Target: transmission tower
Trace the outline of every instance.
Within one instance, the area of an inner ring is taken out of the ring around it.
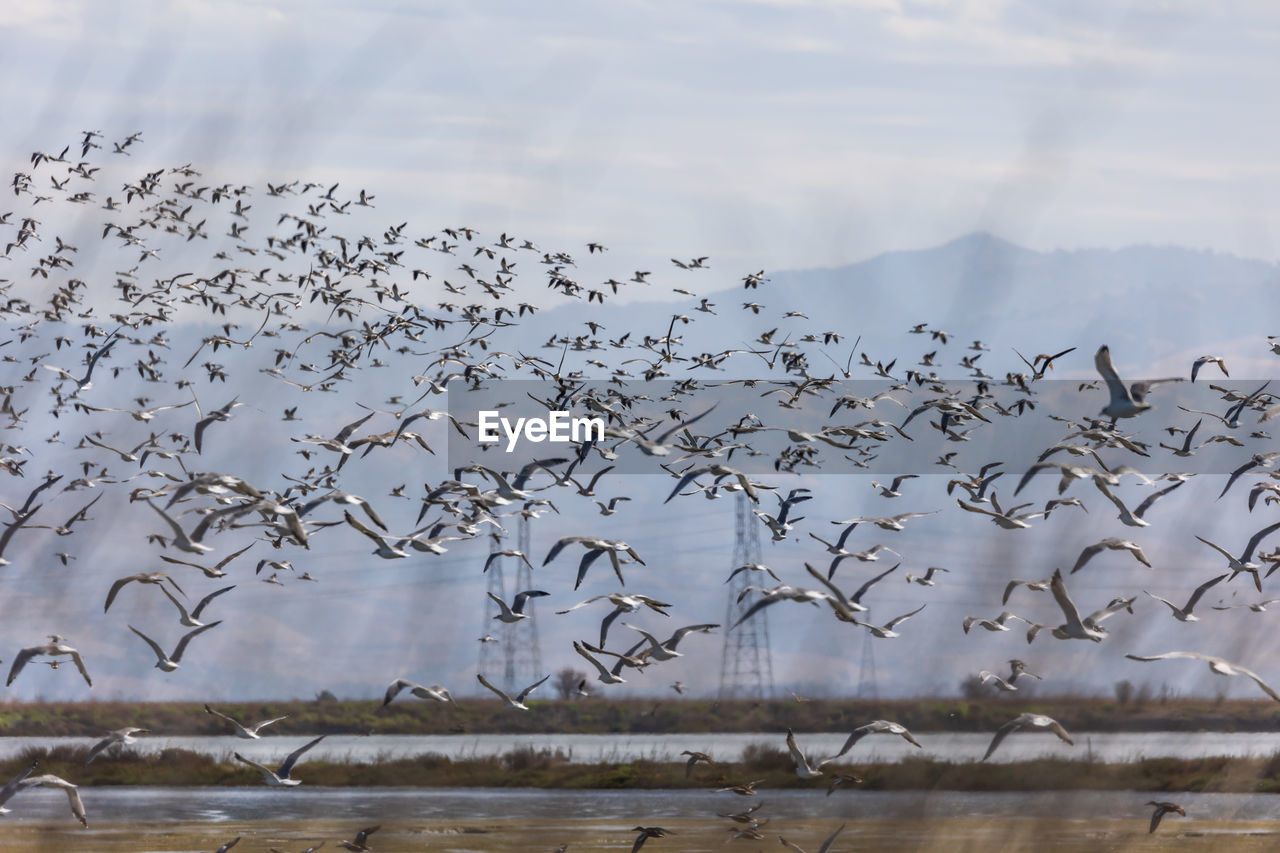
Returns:
[[[543,676],[535,608],[535,599],[528,599],[523,610],[530,618],[506,626],[504,677],[511,690],[517,691]],[[512,594],[534,588],[529,561],[511,556],[516,562],[516,582]],[[530,545],[530,520],[522,515],[519,520],[516,537],[518,550],[527,556],[532,553]]]
[[[493,683],[500,683],[502,689],[512,694],[541,677],[542,666],[533,598],[526,601],[524,612],[529,618],[513,623],[505,623],[492,619],[499,612],[496,604],[486,597],[481,635],[494,638],[481,644],[477,670]],[[518,557],[500,556],[492,561],[488,570],[487,592],[508,602],[505,578],[507,560],[516,560],[513,594],[532,588],[531,572],[526,562]],[[530,551],[530,533],[529,520],[523,517],[519,521],[516,536],[519,551],[527,555]],[[505,550],[505,542],[500,534],[492,534],[490,555]]]
[[[766,610],[762,610],[740,624],[735,624],[758,598],[758,591],[742,595],[753,582],[750,572],[741,572],[735,575],[730,586],[725,621],[727,627],[723,651],[719,694],[721,698],[753,697],[763,699],[771,698],[773,693],[773,678]],[[746,496],[739,492],[735,507],[735,540],[733,568],[760,561],[759,531]]]
[[[486,596],[480,635],[481,639],[477,672],[485,676],[492,684],[497,680],[500,662],[499,658],[504,655],[506,625],[492,618],[499,612],[495,603]],[[500,557],[491,562],[487,573],[487,592],[507,602],[504,578],[504,559]],[[490,555],[502,550],[501,538],[496,534],[491,537]],[[505,682],[505,667],[503,668],[504,689],[510,692],[511,684]]]

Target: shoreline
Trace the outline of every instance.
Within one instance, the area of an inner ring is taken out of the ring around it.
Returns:
[[[945,761],[912,756],[893,763],[844,761],[830,765],[828,775],[810,780],[797,778],[790,755],[774,747],[750,747],[737,760],[698,765],[687,776],[684,762],[641,760],[625,762],[572,763],[563,753],[547,749],[519,748],[499,756],[456,760],[435,754],[370,762],[314,761],[300,763],[294,773],[306,786],[337,788],[523,788],[547,790],[693,790],[722,787],[749,779],[760,779],[762,788],[824,790],[833,774],[850,774],[862,779],[851,790],[983,792],[1077,790],[1135,790],[1265,794],[1280,793],[1280,752],[1268,757],[1145,758],[1129,762],[1101,762],[1089,758],[1045,758],[1003,763]],[[179,787],[261,787],[260,773],[244,765],[185,750],[167,749],[155,754],[124,753],[100,757],[86,767],[87,747],[58,747],[51,749],[34,748],[0,764],[0,777],[8,778],[38,759],[42,772],[58,774],[82,786]]]

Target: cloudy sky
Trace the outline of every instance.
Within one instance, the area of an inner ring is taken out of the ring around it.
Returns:
[[[139,170],[192,163],[210,178],[256,185],[310,179],[376,195],[376,218],[359,220],[370,233],[407,219],[420,234],[467,224],[492,238],[503,231],[554,248],[604,242],[611,276],[701,255],[712,257],[704,292],[737,286],[745,272],[834,267],[892,250],[933,246],[982,229],[1036,250],[1162,244],[1279,260],[1273,204],[1280,173],[1274,152],[1280,13],[1271,3],[1235,3],[1228,12],[1193,2],[765,2],[469,4],[18,2],[0,5],[1,88],[8,118],[0,128],[6,173],[94,128],[109,142],[141,130],[144,142],[111,162]],[[48,533],[15,536],[2,656],[57,630],[91,650],[103,697],[310,696],[322,689],[373,696],[395,675],[469,688],[483,619],[469,603],[482,597],[483,542],[462,543],[444,557],[407,566],[368,558],[369,541],[340,527],[323,551],[293,557],[322,583],[240,591],[228,629],[209,633],[205,662],[160,680],[124,623],[159,625],[170,605],[131,587],[107,619],[100,611],[101,579],[161,568],[129,546],[157,528],[145,508],[116,516],[99,508],[102,537],[68,566],[42,562],[56,545]],[[677,621],[722,620],[733,520],[724,503],[665,508],[637,503],[609,522],[548,518],[532,550],[540,558],[555,537],[599,530],[634,541],[654,568],[658,593],[684,592]],[[1113,521],[1059,516],[1061,527],[1022,550],[984,527],[924,524],[907,570],[942,564],[983,579],[919,617],[951,629],[1002,591],[983,571],[1021,559],[1036,579],[1070,556],[1048,553],[1056,543],[1128,533]],[[776,666],[792,683],[819,690],[857,684],[861,650],[838,625],[817,624],[798,608],[775,622]],[[884,692],[953,691],[961,673],[997,665],[1014,652],[987,635],[938,655],[924,631],[914,641],[883,647],[878,662]],[[278,385],[199,386],[207,410],[239,391],[252,401],[234,421],[238,435],[270,435],[282,446]],[[448,477],[439,459],[407,470],[386,459],[346,487],[382,497],[390,486]],[[285,470],[274,447],[246,455],[230,426],[204,459],[210,470]],[[721,639],[694,637],[711,655],[673,663],[637,689],[664,692],[667,673],[713,691]],[[1144,676],[1122,661],[1092,682],[1090,657],[1055,656],[1059,684],[1106,691],[1114,678]],[[11,698],[82,697],[80,685],[40,666],[10,689]],[[855,499],[841,489],[811,512],[815,530],[878,506],[862,481]],[[547,667],[579,663],[565,647],[595,627],[589,617],[567,626],[543,621]],[[1088,583],[1097,604],[1148,581],[1128,562],[1113,557],[1113,573]],[[327,435],[363,412],[313,405],[303,430]],[[770,559],[799,573],[814,544],[806,538],[770,546]],[[1120,650],[1159,651],[1170,637],[1117,628]],[[913,609],[930,591],[900,583],[882,607]],[[664,495],[670,484],[614,480],[608,491]],[[1177,563],[1195,540],[1149,543],[1153,554]],[[683,567],[712,565],[709,583],[682,591]],[[580,600],[563,586],[573,568],[562,557],[553,608]],[[79,438],[73,427],[32,414],[32,434],[63,428],[67,444]],[[1093,340],[1081,339],[1074,375],[1090,377]],[[63,520],[81,506],[82,493],[69,493],[48,511]],[[393,531],[411,530],[416,507],[387,513]],[[1117,353],[1124,372],[1152,366],[1142,354]],[[1211,650],[1272,653],[1234,637]],[[580,597],[613,590],[609,577],[593,578]],[[1169,498],[1170,514],[1197,512],[1185,495]],[[1218,560],[1201,551],[1194,569],[1205,580]],[[21,503],[32,476],[16,490],[4,485],[4,501]],[[1171,598],[1190,593],[1181,579],[1157,590]],[[1207,692],[1219,685],[1190,675],[1182,685]],[[911,339],[909,361],[933,345]],[[90,560],[97,580],[78,595]],[[172,643],[178,628],[152,629]]]
[[[557,240],[601,240],[623,256],[710,255],[723,262],[776,269],[837,265],[890,249],[932,246],[971,230],[988,230],[1031,248],[1176,244],[1275,260],[1276,104],[1271,88],[1280,64],[1280,11],[1260,0],[1221,5],[1169,0],[1021,3],[998,0],[542,3],[82,2],[16,0],[0,9],[0,37],[9,71],[0,84],[8,117],[0,133],[5,151],[29,151],[89,127],[117,136],[144,129],[150,156],[200,161],[254,179],[320,176],[378,189],[381,207],[417,218]]]

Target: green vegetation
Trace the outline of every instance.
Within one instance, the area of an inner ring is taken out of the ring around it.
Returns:
[[[308,785],[339,787],[518,787],[584,789],[654,789],[709,788],[761,778],[760,788],[825,788],[825,781],[799,779],[785,750],[756,745],[747,748],[737,761],[698,766],[688,777],[683,763],[640,760],[623,763],[573,764],[563,752],[523,747],[498,757],[452,760],[439,754],[366,763],[313,761],[301,762],[294,774]],[[915,758],[887,764],[843,764],[832,771],[859,775],[864,781],[848,790],[958,790],[983,791],[1066,790],[1132,790],[1174,792],[1280,793],[1280,753],[1267,758],[1148,759],[1135,762],[1110,764],[1083,759],[1040,759],[1016,763],[949,762]],[[255,786],[261,784],[257,771],[238,764],[175,748],[150,756],[126,750],[117,756],[102,756],[86,767],[82,764],[88,747],[59,747],[51,750],[35,749],[0,764],[0,778],[8,778],[37,758],[43,772],[54,773],[88,786]]]
[[[531,700],[531,713],[515,713],[490,699],[463,699],[452,705],[402,698],[384,708],[372,700],[282,701],[218,704],[216,708],[247,722],[286,714],[289,718],[272,727],[272,734],[421,734],[558,733],[611,734],[729,732],[780,732],[789,727],[798,732],[847,731],[874,718],[892,719],[919,733],[991,731],[1021,712],[1050,714],[1071,731],[1273,731],[1280,727],[1280,704],[1267,700],[1164,699],[1136,701],[1072,697],[1001,698],[925,698],[874,702],[848,699],[780,700],[769,701],[688,699],[682,698],[611,700],[596,697],[584,701]],[[99,736],[107,731],[133,724],[167,735],[213,735],[230,733],[228,724],[206,713],[200,703],[135,703],[81,702],[0,705],[0,734],[7,736]]]

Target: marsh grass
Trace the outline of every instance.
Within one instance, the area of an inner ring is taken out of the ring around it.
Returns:
[[[532,700],[533,714],[512,714],[497,701],[463,698],[454,706],[401,699],[382,709],[377,701],[358,700],[219,703],[218,709],[242,719],[289,715],[273,727],[273,733],[290,734],[625,734],[782,731],[789,726],[798,733],[850,730],[872,718],[894,719],[916,732],[992,731],[1020,712],[1048,713],[1072,731],[1274,731],[1280,728],[1280,706],[1268,700],[1171,699],[1165,702],[1125,703],[1109,699],[1066,696],[1029,699],[945,697],[874,701],[812,698],[804,702],[690,699],[686,698],[617,700],[598,698],[581,701]],[[142,726],[167,735],[214,735],[230,733],[226,723],[204,712],[202,703],[137,703],[81,702],[73,703],[14,703],[0,706],[0,731],[9,736],[63,736],[94,737],[125,726]]]

